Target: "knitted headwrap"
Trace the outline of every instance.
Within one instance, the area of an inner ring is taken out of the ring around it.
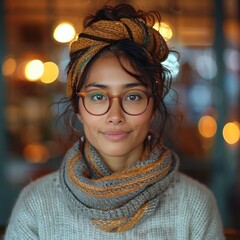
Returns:
[[[67,95],[69,98],[76,94],[78,87],[81,75],[89,61],[101,50],[105,47],[114,43],[120,40],[124,40],[126,39],[131,40],[143,47],[149,52],[149,54],[160,62],[166,59],[169,51],[166,43],[164,39],[160,34],[160,33],[153,28],[149,26],[142,21],[138,19],[133,19],[123,18],[118,21],[101,20],[94,23],[90,26],[85,28],[76,41],[72,42],[70,46],[70,55],[78,51],[82,50],[84,51],[80,58],[73,63],[68,74],[67,91]]]
[[[155,212],[164,197],[164,192],[173,185],[177,179],[178,159],[176,155],[168,149],[155,148],[152,153],[146,148],[138,162],[129,167],[113,173],[105,164],[102,159],[93,146],[86,142],[83,150],[80,150],[78,141],[68,152],[64,160],[60,173],[60,179],[62,188],[70,208],[74,211],[84,215],[91,219],[95,227],[107,232],[121,232],[126,231],[132,228],[137,224],[143,221]]]

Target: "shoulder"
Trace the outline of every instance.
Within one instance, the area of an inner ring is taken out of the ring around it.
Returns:
[[[179,174],[179,181],[177,182],[177,186],[181,192],[185,197],[195,197],[199,199],[210,199],[214,198],[214,196],[212,192],[207,186],[196,180],[184,174],[180,173]]]
[[[46,216],[50,216],[55,213],[52,211],[57,208],[57,203],[60,202],[61,196],[61,191],[59,185],[58,172],[54,172],[37,180],[32,182],[23,188],[17,200],[10,217],[8,227],[6,233],[6,239],[37,239],[39,223],[40,221],[43,225],[46,221]]]
[[[186,225],[190,224],[191,226],[192,235],[199,239],[223,239],[223,227],[221,218],[220,214],[215,197],[212,191],[206,186],[198,181],[191,178],[185,175],[180,173],[178,182],[175,189],[178,193],[179,207],[180,212],[183,217],[181,217],[181,223]]]
[[[187,176],[181,173],[179,175],[179,180],[176,185],[175,191],[177,192],[177,197],[182,210],[187,212],[184,212],[192,215],[192,214],[207,218],[211,213],[219,215],[218,211],[219,212],[216,200],[214,195],[212,191],[206,186],[198,181]]]
[[[26,194],[31,192],[32,191],[38,191],[42,189],[42,190],[52,188],[56,188],[58,184],[56,184],[60,181],[58,180],[59,176],[59,171],[55,171],[57,172],[54,172],[39,178],[38,179],[31,182],[23,188],[22,193],[24,192]]]
[[[56,171],[29,183],[28,185],[23,188],[20,194],[17,202],[16,205],[25,204],[31,204],[35,207],[37,208],[38,207],[40,202],[44,200],[49,199],[53,196],[57,197],[58,193],[59,191],[60,193],[59,177],[59,173],[60,172]]]
[[[221,218],[215,197],[212,191],[206,186],[198,181],[191,178],[183,174],[180,174],[179,179],[178,186],[178,190],[182,205],[186,206],[184,210],[186,214],[190,214],[193,218],[193,222],[202,222],[215,225],[217,224],[220,230],[222,227]]]

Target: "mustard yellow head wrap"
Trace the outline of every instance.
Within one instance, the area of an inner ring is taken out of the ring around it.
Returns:
[[[76,41],[72,42],[70,46],[70,54],[71,54],[80,50],[84,50],[84,52],[78,60],[74,62],[70,69],[68,73],[67,92],[67,97],[72,97],[75,93],[79,84],[80,78],[85,68],[88,63],[92,58],[96,54],[102,49],[107,46],[117,41],[127,39],[131,40],[145,48],[149,52],[151,56],[158,60],[160,62],[166,59],[169,51],[167,45],[165,41],[158,31],[147,25],[141,20],[135,19],[122,18],[118,21],[101,20],[94,23],[90,26],[85,28]]]

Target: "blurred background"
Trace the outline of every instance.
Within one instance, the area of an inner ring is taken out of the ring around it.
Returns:
[[[63,107],[53,103],[58,101],[65,96],[66,76],[66,68],[68,61],[68,44],[81,31],[83,18],[105,4],[130,3],[136,7],[146,10],[158,10],[162,16],[162,26],[156,26],[167,41],[170,48],[180,52],[180,59],[172,55],[163,63],[173,68],[173,89],[178,92],[178,96],[172,90],[167,97],[166,103],[173,112],[182,114],[183,118],[177,133],[170,139],[169,145],[180,155],[182,171],[207,185],[215,194],[223,220],[225,228],[231,228],[240,229],[240,179],[239,175],[240,165],[240,47],[240,12],[240,1],[236,0],[140,0],[118,1],[88,0],[0,0],[0,61],[1,65],[0,82],[0,225],[4,228],[7,223],[13,206],[21,189],[32,180],[58,169],[61,163],[63,155],[71,143],[68,139],[68,133],[64,128],[58,127],[56,120]]]

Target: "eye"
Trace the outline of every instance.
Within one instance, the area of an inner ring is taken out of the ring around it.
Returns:
[[[135,101],[139,99],[139,96],[137,95],[130,94],[132,95],[128,95],[128,99],[131,101]]]
[[[124,99],[127,101],[141,101],[144,97],[145,99],[145,94],[143,92],[139,91],[130,91],[132,92],[127,92],[125,95]]]
[[[102,92],[98,91],[92,91],[94,92],[90,92],[87,94],[87,98],[92,101],[97,101],[95,102],[99,101],[103,101],[108,100],[108,98],[106,94]]]

